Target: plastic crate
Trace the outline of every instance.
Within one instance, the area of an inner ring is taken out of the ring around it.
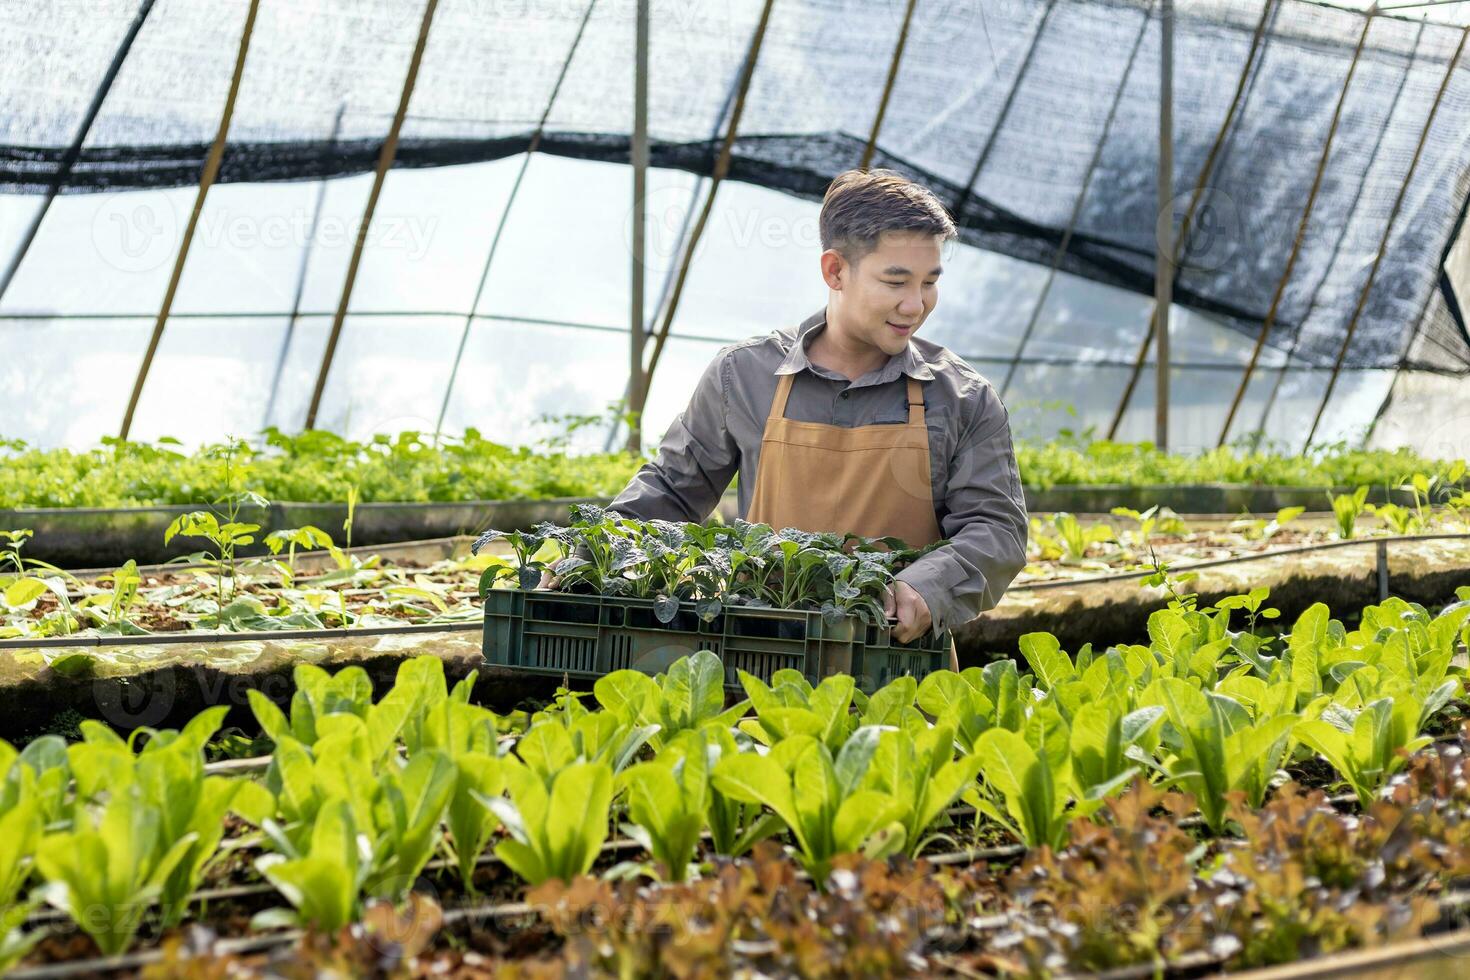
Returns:
[[[909,644],[895,643],[889,629],[868,625],[854,617],[830,626],[817,611],[732,607],[707,623],[696,615],[692,603],[684,602],[672,621],[664,625],[654,616],[652,600],[563,593],[496,589],[485,598],[483,653],[486,663],[546,674],[595,677],[626,668],[653,674],[665,671],[675,660],[703,649],[717,654],[724,663],[726,685],[738,687],[738,669],[768,681],[778,669],[798,669],[814,684],[832,673],[852,674],[861,690],[872,691],[905,674],[919,677],[949,666],[951,645],[948,632]]]

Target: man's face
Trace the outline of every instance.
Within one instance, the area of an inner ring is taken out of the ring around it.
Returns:
[[[934,235],[906,231],[885,233],[873,251],[862,257],[854,267],[849,266],[842,291],[843,320],[853,337],[880,349],[890,356],[901,353],[938,302],[937,280],[941,272],[941,237]]]

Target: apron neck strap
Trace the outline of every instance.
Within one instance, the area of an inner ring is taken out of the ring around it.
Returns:
[[[923,393],[921,383],[913,377],[907,377],[907,396],[909,416],[908,421],[910,425],[925,426],[925,413]]]
[[[777,419],[784,418],[789,397],[795,375],[789,372],[780,376],[769,414],[769,419]]]

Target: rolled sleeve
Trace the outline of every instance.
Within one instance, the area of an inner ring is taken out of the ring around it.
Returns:
[[[941,530],[949,542],[927,554],[896,576],[916,590],[930,609],[935,631],[961,626],[998,604],[1008,586],[1025,565],[1028,519],[1006,409],[988,383],[978,379],[977,409],[961,432],[949,464]]]
[[[640,468],[628,485],[609,505],[609,510],[635,519],[703,522],[711,515],[736,472],[740,460],[739,449],[730,433],[727,417],[728,348],[721,350],[702,373],[688,405],[666,432],[655,458]]]

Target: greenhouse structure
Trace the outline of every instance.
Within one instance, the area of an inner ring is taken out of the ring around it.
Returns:
[[[1369,978],[1470,976],[1470,0],[0,0],[0,476],[0,976],[31,980],[107,977],[828,977]]]

